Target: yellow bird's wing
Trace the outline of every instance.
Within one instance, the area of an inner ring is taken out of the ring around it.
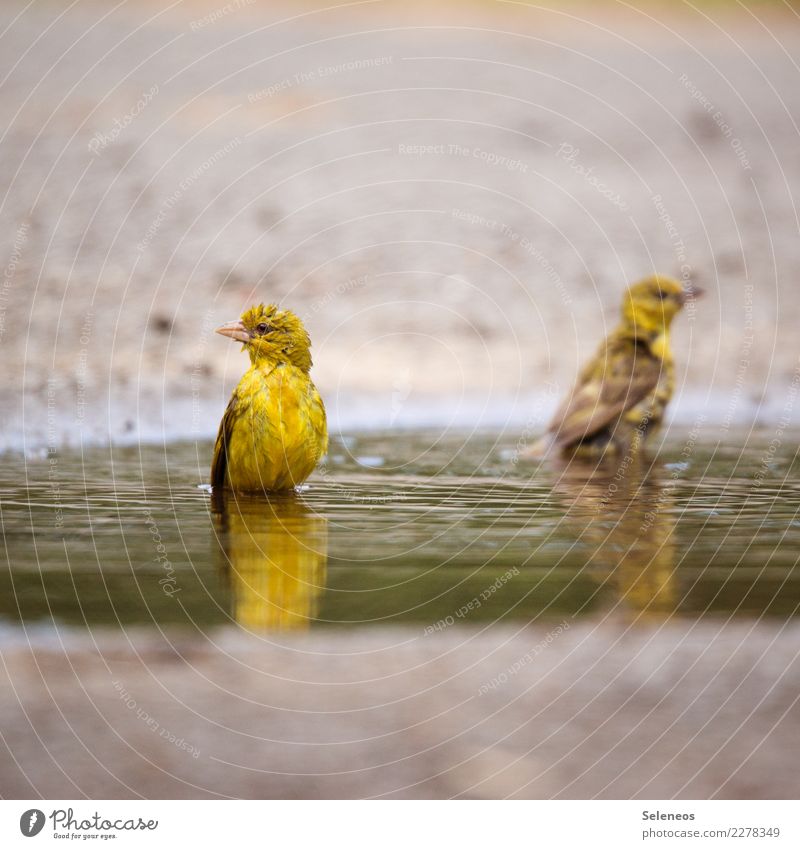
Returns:
[[[241,412],[241,405],[238,393],[234,391],[221,421],[215,445],[211,468],[211,485],[213,490],[222,489],[225,485],[228,460],[228,447],[235,422]]]
[[[656,389],[663,368],[661,360],[653,355],[647,346],[630,339],[612,340],[607,341],[594,360],[584,370],[571,394],[556,414],[549,429],[559,447],[572,446],[594,435],[613,424],[627,411],[634,407]]]
[[[319,459],[327,453],[328,445],[327,417],[325,407],[321,397],[314,386],[312,396],[312,406],[313,408],[311,417],[312,425],[316,433],[319,447]]]

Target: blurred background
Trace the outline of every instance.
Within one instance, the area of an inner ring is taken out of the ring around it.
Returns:
[[[0,575],[0,796],[58,798],[219,797],[705,798],[796,797],[800,628],[798,408],[800,20],[789,2],[434,2],[363,0],[332,5],[247,0],[5,0],[0,6],[0,516],[3,542]],[[678,377],[670,424],[640,462],[597,469],[520,463],[520,451],[540,432],[580,366],[614,324],[626,285],[658,271],[707,290],[673,325]],[[305,320],[313,341],[314,377],[329,409],[330,454],[304,491],[291,498],[213,504],[205,487],[217,423],[248,358],[213,329],[261,300],[292,309]]]
[[[625,285],[656,270],[702,285],[710,295],[676,326],[680,390],[672,413],[688,422],[700,411],[743,424],[778,408],[797,362],[795,277],[798,260],[797,15],[786,3],[614,3],[529,5],[513,2],[431,3],[359,2],[333,6],[252,2],[105,3],[7,2],[0,11],[3,36],[0,236],[5,267],[0,299],[2,445],[17,448],[45,441],[47,391],[59,412],[56,442],[212,437],[223,405],[246,360],[212,329],[257,301],[278,302],[305,317],[315,346],[315,375],[336,427],[523,425],[533,413],[543,421],[616,316]]]

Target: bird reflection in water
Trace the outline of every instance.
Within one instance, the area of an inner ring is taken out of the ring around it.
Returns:
[[[215,525],[218,534],[222,573],[227,577],[231,592],[233,617],[240,626],[253,631],[306,630],[318,612],[319,602],[325,587],[327,567],[327,519],[313,512],[295,493],[266,499],[225,493],[213,501]]]
[[[555,491],[566,500],[567,511],[564,522],[576,536],[578,545],[587,552],[586,569],[604,589],[611,588],[616,597],[615,610],[631,618],[665,618],[676,612],[680,599],[676,568],[675,516],[673,511],[675,478],[669,477],[663,468],[652,464],[644,457],[627,455],[621,458],[610,458],[598,464],[570,462],[560,466]]]

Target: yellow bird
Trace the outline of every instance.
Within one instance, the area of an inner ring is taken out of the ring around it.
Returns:
[[[250,355],[251,365],[234,391],[220,425],[211,468],[211,484],[215,490],[227,487],[240,492],[272,492],[292,489],[307,479],[327,450],[328,440],[325,407],[309,375],[312,364],[309,336],[300,319],[292,312],[261,304],[245,312],[240,319],[217,328],[216,332],[242,343]]]
[[[687,301],[703,293],[697,288],[683,288],[679,282],[669,277],[657,275],[640,281],[629,288],[623,299],[621,323],[603,342],[598,352],[582,371],[572,391],[555,415],[544,438],[527,453],[536,457],[554,446],[564,453],[575,453],[592,456],[611,451],[624,452],[637,449],[648,434],[653,432],[661,422],[674,388],[674,363],[669,341],[670,324]]]

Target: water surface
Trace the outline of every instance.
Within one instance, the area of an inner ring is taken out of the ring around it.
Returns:
[[[211,443],[45,452],[34,459],[8,453],[0,470],[0,511],[6,563],[0,574],[0,622],[169,627],[202,631],[230,622],[254,631],[415,623],[423,634],[498,620],[515,622],[613,616],[646,623],[669,617],[748,617],[796,615],[800,601],[800,574],[796,568],[800,543],[800,467],[792,438],[770,448],[770,433],[719,443],[675,432],[655,455],[601,464],[517,462],[515,435],[404,433],[352,435],[332,440],[328,462],[299,494],[275,499],[243,498],[216,503],[205,488]]]

